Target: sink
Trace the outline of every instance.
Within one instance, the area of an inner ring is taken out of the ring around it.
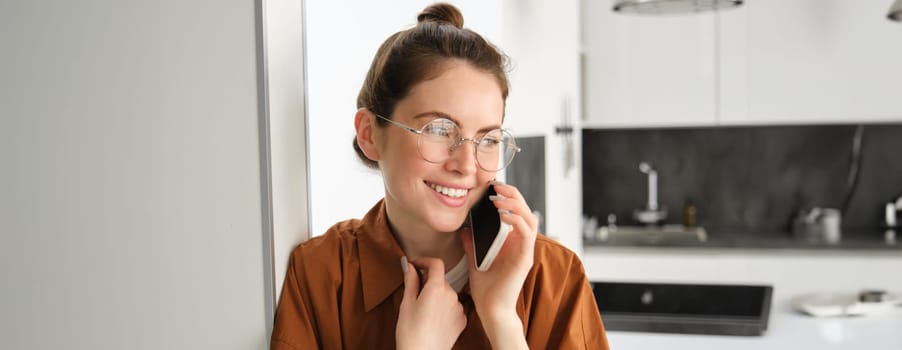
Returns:
[[[762,285],[684,284],[617,282],[592,282],[591,286],[606,329],[623,331],[758,336],[762,335],[767,328],[771,303],[772,286]]]
[[[646,244],[651,245],[662,244],[697,243],[707,241],[707,234],[705,229],[701,227],[686,227],[682,225],[664,225],[662,226],[604,226],[598,229],[597,240],[603,242],[610,243],[633,244]]]

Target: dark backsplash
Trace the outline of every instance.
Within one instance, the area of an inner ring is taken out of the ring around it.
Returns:
[[[691,202],[697,209],[697,223],[713,234],[723,230],[731,233],[790,232],[791,224],[799,210],[813,207],[840,208],[843,204],[849,176],[856,125],[732,127],[707,128],[583,130],[583,204],[585,215],[598,218],[603,225],[609,213],[617,214],[619,224],[634,223],[631,210],[645,207],[647,195],[647,176],[638,170],[640,161],[649,161],[658,172],[659,202],[669,210],[667,223],[681,224],[684,205]],[[902,124],[865,125],[862,130],[861,161],[857,184],[843,216],[843,235],[878,235],[886,203],[902,195]]]

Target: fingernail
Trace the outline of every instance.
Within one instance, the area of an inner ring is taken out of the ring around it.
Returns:
[[[507,198],[502,195],[490,195],[489,198],[490,200],[495,201],[501,201]]]
[[[489,183],[492,185],[504,185],[505,183],[501,181],[497,180],[494,180]]]
[[[405,274],[408,272],[408,261],[405,255],[401,257],[402,272]]]
[[[502,209],[498,209],[499,214],[504,215],[512,214],[513,213],[509,210]]]

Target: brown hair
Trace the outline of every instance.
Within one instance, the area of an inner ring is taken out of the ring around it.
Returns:
[[[382,43],[373,60],[357,99],[357,108],[365,108],[384,117],[391,118],[396,104],[408,94],[414,85],[437,76],[443,68],[444,61],[451,59],[461,59],[475,68],[482,70],[495,76],[501,89],[503,100],[508,96],[509,85],[507,75],[507,57],[498,49],[475,32],[463,27],[463,17],[459,10],[451,4],[437,3],[426,7],[417,17],[418,23],[415,27],[393,34]],[[353,146],[359,158],[369,167],[378,169],[378,163],[365,157],[355,138]],[[384,127],[388,122],[377,118],[378,125]]]

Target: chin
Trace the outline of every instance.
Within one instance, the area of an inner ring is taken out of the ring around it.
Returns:
[[[435,218],[439,220],[437,220],[432,222],[431,225],[436,231],[443,232],[457,232],[463,224],[466,218],[467,217],[457,218],[448,218]]]

